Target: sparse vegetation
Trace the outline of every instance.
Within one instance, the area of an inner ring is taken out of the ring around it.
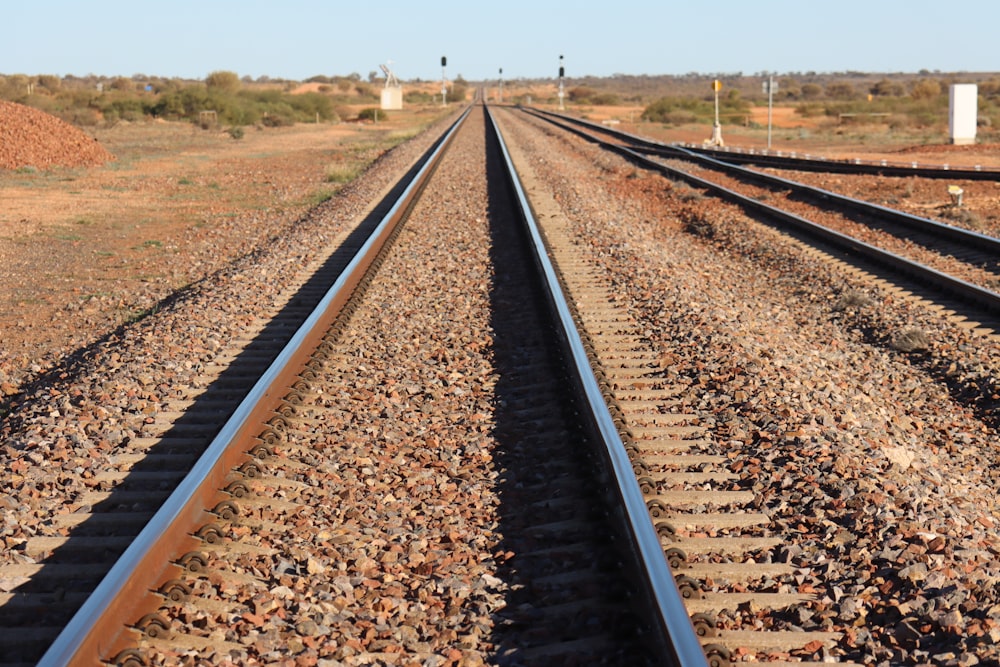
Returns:
[[[915,328],[909,328],[896,333],[892,338],[890,344],[892,348],[902,352],[915,352],[928,350],[930,346],[930,338],[923,330]]]
[[[716,231],[714,223],[705,212],[699,209],[691,208],[686,208],[679,214],[684,227],[687,232],[700,237],[709,239],[715,236]]]
[[[855,289],[849,289],[840,294],[833,303],[832,309],[837,312],[852,310],[859,310],[869,307],[874,304],[874,300],[867,294]]]
[[[972,211],[961,206],[948,205],[941,210],[940,216],[948,221],[969,229],[975,230],[983,227],[983,222],[979,215]]]
[[[347,183],[355,179],[361,173],[361,165],[352,163],[348,164],[335,163],[328,166],[326,170],[326,182],[341,184]]]
[[[703,98],[663,97],[646,107],[642,114],[644,120],[676,125],[694,122],[711,122],[714,117],[714,101],[713,97]],[[752,104],[738,95],[734,96],[725,95],[720,101],[720,116],[731,117],[743,117],[747,115]]]
[[[202,81],[159,78],[137,74],[132,77],[29,75],[20,74],[0,75],[0,98],[33,106],[77,125],[92,126],[153,118],[197,122],[199,111],[215,110],[220,125],[233,127],[282,126],[302,122],[332,122],[356,117],[349,107],[378,104],[381,78],[373,71],[365,81],[359,74],[313,76],[306,80],[310,87],[300,89],[299,83],[264,76],[254,79],[226,71],[213,71]],[[832,73],[790,72],[774,77],[779,86],[773,98],[776,105],[794,106],[802,117],[828,117],[839,123],[876,117],[891,130],[931,128],[940,133],[947,123],[948,85],[967,82],[978,83],[981,137],[993,137],[1000,122],[1000,74],[920,72],[908,74],[849,72]],[[567,85],[567,104],[578,106],[636,105],[644,119],[673,126],[711,121],[714,111],[711,82],[717,78],[723,84],[720,113],[725,123],[747,123],[748,108],[768,102],[760,83],[769,73],[746,74],[738,72],[651,76],[618,74],[611,77],[577,77]],[[555,103],[554,79],[507,81],[507,101]],[[417,81],[403,87],[406,104],[434,105],[440,102],[440,83]],[[460,75],[449,82],[448,102],[467,101],[469,89],[485,83],[469,83]],[[541,94],[523,92],[533,87],[548,91]]]

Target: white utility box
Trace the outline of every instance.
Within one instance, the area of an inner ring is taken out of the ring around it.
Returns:
[[[976,140],[977,122],[977,106],[978,88],[976,84],[952,84],[949,90],[949,127],[951,143],[957,145],[975,144]]]

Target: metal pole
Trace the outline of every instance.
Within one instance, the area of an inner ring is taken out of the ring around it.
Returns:
[[[564,110],[564,76],[563,57],[561,54],[559,57],[560,64],[559,71],[559,86],[558,90],[559,108],[560,112]]]
[[[445,107],[447,106],[446,95],[447,91],[446,82],[447,80],[445,71],[447,60],[445,56],[441,56],[442,76],[442,106]]]
[[[773,76],[769,76],[768,83],[768,122],[767,145],[769,151],[771,147],[772,135],[772,117],[773,95],[773,91],[774,87],[773,82]]]

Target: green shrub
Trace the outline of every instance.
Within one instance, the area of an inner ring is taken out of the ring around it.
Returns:
[[[647,106],[641,117],[643,120],[673,124],[712,120],[714,116],[714,100],[676,97],[664,97]],[[737,114],[746,114],[749,110],[751,104],[737,95],[720,98],[720,113],[728,115]]]
[[[231,93],[236,91],[240,88],[241,84],[239,77],[236,73],[229,71],[214,71],[207,76],[205,80],[206,87],[210,89],[216,89]]]

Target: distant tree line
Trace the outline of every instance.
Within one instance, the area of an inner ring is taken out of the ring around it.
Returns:
[[[51,75],[0,75],[0,99],[32,106],[82,126],[157,118],[197,122],[202,111],[214,111],[220,123],[235,126],[252,125],[279,126],[298,122],[333,121],[346,117],[345,104],[378,104],[379,91],[356,75],[331,78],[315,92],[292,94],[299,82],[261,78],[255,80],[227,71],[217,71],[209,74],[203,81],[147,77],[140,74],[130,77],[59,77]]]
[[[980,122],[984,125],[1000,123],[1000,74],[923,72],[878,74],[851,71],[836,73],[794,72],[778,75],[766,73],[691,73],[683,75],[616,75],[605,77],[566,78],[566,102],[579,107],[624,104],[642,107],[644,120],[673,124],[705,121],[715,112],[711,81],[721,80],[720,114],[730,118],[748,115],[750,107],[768,102],[760,84],[772,75],[777,86],[773,98],[776,105],[793,105],[802,116],[841,116],[871,112],[892,116],[892,124],[931,125],[947,121],[948,89],[952,83],[978,83]],[[378,105],[380,74],[317,75],[305,80],[316,88],[313,92],[291,94],[301,83],[263,76],[255,79],[227,71],[215,71],[202,80],[167,79],[137,74],[130,77],[0,75],[0,99],[31,105],[82,126],[155,118],[198,122],[201,111],[214,111],[220,123],[233,126],[285,124],[357,118],[347,106]],[[511,102],[553,103],[556,98],[531,100],[512,91],[520,83],[525,87],[541,83],[554,92],[554,79],[508,79]],[[448,100],[466,99],[470,87],[494,87],[495,81],[471,83],[458,76],[449,83]],[[426,87],[407,90],[404,98],[408,104],[432,104],[440,98]]]

